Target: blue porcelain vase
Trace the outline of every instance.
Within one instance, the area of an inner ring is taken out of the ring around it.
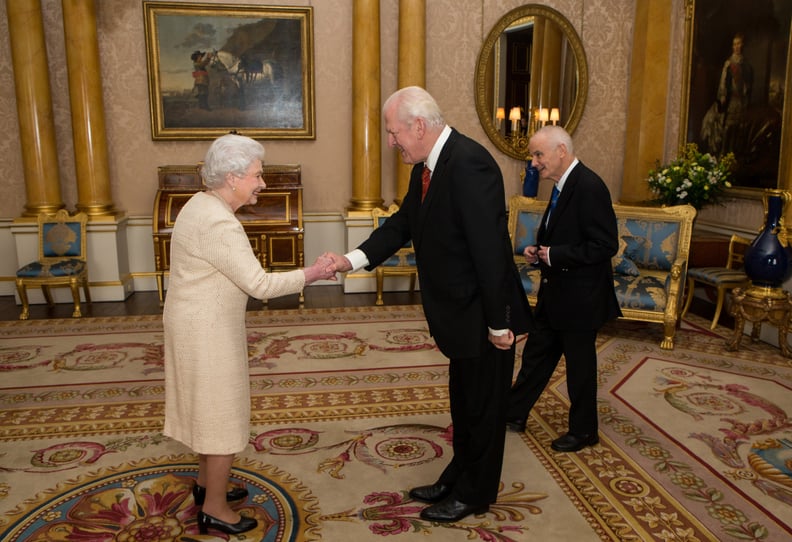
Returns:
[[[745,271],[755,287],[779,288],[789,276],[792,269],[790,262],[791,253],[786,241],[786,235],[782,221],[784,205],[788,196],[785,192],[778,190],[768,190],[765,195],[766,207],[766,221],[763,229],[748,248],[745,254],[744,265]]]
[[[530,197],[536,197],[538,193],[539,175],[538,170],[532,165],[532,161],[529,159],[526,163],[522,190],[523,196]]]

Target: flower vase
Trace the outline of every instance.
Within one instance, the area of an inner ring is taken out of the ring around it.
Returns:
[[[781,286],[788,277],[792,268],[790,264],[791,253],[787,242],[785,229],[783,223],[783,210],[790,197],[789,193],[779,190],[770,189],[765,192],[765,210],[766,214],[764,227],[745,252],[744,261],[745,272],[751,280],[754,290],[762,290],[764,297],[773,297],[773,291],[780,296],[784,296]]]
[[[532,161],[529,159],[526,163],[522,191],[524,197],[536,197],[538,193],[539,175],[538,170],[532,165]]]

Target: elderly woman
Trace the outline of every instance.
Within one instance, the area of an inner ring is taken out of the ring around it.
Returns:
[[[250,433],[250,396],[245,316],[248,297],[264,299],[300,292],[304,286],[320,279],[336,279],[330,258],[321,255],[311,267],[287,272],[266,273],[256,258],[241,224],[234,214],[241,206],[256,203],[258,194],[265,186],[262,176],[263,146],[250,138],[229,134],[216,139],[207,152],[201,172],[207,190],[194,195],[179,213],[172,233],[170,278],[163,318],[164,324],[166,405],[164,433],[186,445],[199,455],[198,479],[192,491],[197,506],[203,506],[198,515],[199,530],[204,535],[210,528],[229,534],[241,533],[256,528],[257,521],[233,511],[227,502],[245,498],[248,490],[237,487],[229,490],[229,477],[234,456],[246,447]]]

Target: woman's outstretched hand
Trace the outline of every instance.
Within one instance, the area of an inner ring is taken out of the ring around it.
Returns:
[[[311,266],[304,268],[306,286],[318,280],[326,280],[337,281],[336,271],[337,272],[335,261],[328,253],[326,253],[319,256]]]

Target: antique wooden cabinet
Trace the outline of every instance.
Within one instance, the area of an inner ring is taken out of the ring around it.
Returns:
[[[264,178],[267,187],[259,196],[256,205],[244,205],[236,213],[247,234],[254,252],[266,270],[303,268],[304,264],[304,234],[302,202],[301,167],[297,165],[264,165]],[[200,164],[194,165],[167,165],[158,167],[159,186],[154,203],[152,227],[157,284],[160,302],[164,301],[164,278],[170,268],[170,237],[178,213],[193,194],[204,189],[199,173]],[[302,292],[299,301],[303,302]]]

